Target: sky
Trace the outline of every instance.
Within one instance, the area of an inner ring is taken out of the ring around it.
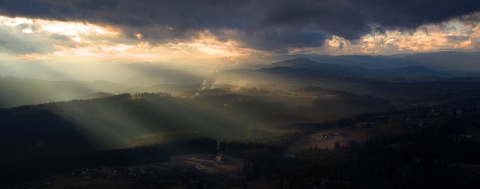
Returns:
[[[480,1],[476,0],[177,0],[173,1],[155,0],[0,0],[0,63],[10,62],[21,62],[25,63],[46,62],[59,64],[78,63],[118,63],[157,62],[162,63],[230,65],[248,62],[253,63],[264,62],[285,55],[308,54],[331,55],[359,54],[384,55],[406,53],[431,52],[451,50],[456,51],[480,51]]]

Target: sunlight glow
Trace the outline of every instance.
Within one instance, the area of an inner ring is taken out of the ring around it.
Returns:
[[[27,18],[17,18],[19,17],[14,18],[2,16],[0,16],[0,22],[2,25],[13,26],[15,27],[22,24],[32,24],[34,23],[33,19]]]
[[[207,31],[199,33],[198,37],[188,42],[182,42],[152,45],[151,43],[145,40],[143,34],[139,33],[134,34],[137,40],[127,39],[118,29],[86,23],[74,22],[67,22],[25,18],[16,18],[0,16],[0,26],[6,26],[14,30],[19,30],[25,34],[31,34],[32,40],[38,40],[38,36],[44,36],[44,40],[50,40],[52,44],[40,43],[46,46],[52,47],[54,51],[46,54],[32,53],[22,55],[18,55],[17,59],[28,61],[34,61],[51,60],[59,62],[66,61],[84,61],[88,59],[98,62],[114,60],[124,62],[142,62],[149,61],[153,62],[175,60],[182,60],[186,62],[200,59],[223,58],[230,60],[251,56],[251,49],[239,48],[237,43],[231,40],[223,41],[219,41],[214,35]],[[53,40],[52,35],[56,36]]]
[[[103,27],[96,25],[86,23],[74,22],[68,22],[56,21],[37,19],[25,18],[21,18],[15,17],[15,18],[0,16],[0,23],[3,25],[15,27],[28,27],[22,30],[25,33],[40,32],[44,32],[44,31],[57,34],[73,36],[84,35],[119,35],[119,32],[113,28]]]
[[[37,53],[34,53],[30,54],[25,54],[21,55],[18,57],[20,60],[31,61],[38,61],[45,60],[48,58],[44,55],[42,55]]]
[[[354,42],[349,41],[339,36],[333,36],[325,41],[324,47],[306,48],[294,48],[289,51],[289,54],[328,54],[333,55],[356,54],[387,54],[410,53],[426,52],[450,50],[474,50],[480,48],[480,36],[479,23],[465,23],[457,19],[453,19],[444,23],[427,25],[422,26],[413,31],[388,30],[384,33],[373,33],[362,37],[358,40]]]
[[[74,36],[82,34],[89,35],[118,35],[119,33],[115,31],[108,30],[107,28],[103,28],[99,26],[89,24],[77,23],[60,22],[56,21],[48,21],[40,20],[36,22],[36,23],[40,25],[42,30],[47,31],[54,33],[66,35],[72,35]]]

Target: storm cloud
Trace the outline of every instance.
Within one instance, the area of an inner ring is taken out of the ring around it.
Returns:
[[[226,40],[231,39],[241,41],[245,47],[269,51],[281,51],[289,48],[321,46],[325,40],[334,35],[353,41],[373,31],[378,32],[383,32],[387,30],[398,30],[405,31],[415,29],[425,24],[435,24],[444,22],[450,19],[470,15],[480,10],[480,1],[476,0],[327,0],[207,0],[200,1],[196,0],[161,1],[151,0],[74,0],[70,1],[52,0],[14,0],[10,1],[0,1],[0,15],[48,19],[53,20],[86,22],[117,27],[121,29],[123,34],[134,40],[138,34],[153,44],[160,44],[186,41],[196,37],[201,33],[207,31],[213,34],[220,40]],[[230,30],[238,31],[232,34]]]

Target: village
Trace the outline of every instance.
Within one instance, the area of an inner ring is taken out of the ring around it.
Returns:
[[[172,156],[170,161],[145,165],[112,167],[103,166],[101,167],[83,168],[62,174],[54,176],[48,179],[41,180],[12,188],[31,189],[39,189],[43,188],[60,189],[112,188],[211,188],[214,186],[224,188],[243,188],[246,183],[246,179],[242,171],[243,159],[232,158],[222,155],[190,154],[184,155]]]

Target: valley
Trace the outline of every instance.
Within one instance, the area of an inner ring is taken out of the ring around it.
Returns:
[[[433,70],[414,68],[396,68],[391,71],[384,70],[360,69],[349,66],[319,63],[303,58],[274,63],[263,68],[234,69],[203,75],[203,80],[193,79],[180,82],[135,86],[104,81],[52,81],[7,77],[3,77],[4,108],[0,110],[0,152],[7,155],[1,156],[2,182],[6,186],[17,188],[36,185],[41,188],[164,187],[169,188],[190,188],[203,184],[212,187],[237,188],[264,187],[277,188],[290,186],[296,188],[319,186],[328,188],[357,187],[374,187],[366,181],[382,178],[385,182],[372,182],[377,186],[407,185],[415,183],[432,186],[420,179],[424,176],[434,179],[447,175],[456,178],[443,184],[456,183],[474,173],[455,170],[455,165],[475,166],[480,133],[479,115],[480,79],[473,77],[447,77]],[[170,171],[164,167],[178,160],[182,166],[205,171],[179,174]],[[108,169],[101,177],[95,173],[71,177],[71,172],[86,168],[97,170]],[[138,176],[142,170],[153,172],[125,180],[111,175],[126,171]],[[444,154],[431,141],[458,151],[454,154]],[[222,164],[214,159],[217,155],[228,157],[237,163]],[[233,181],[218,175],[232,165]],[[349,175],[345,172],[352,161],[360,161],[354,171]],[[463,182],[466,186],[476,185],[476,179]],[[441,161],[436,164],[417,164],[417,160],[421,162]],[[373,166],[382,168],[364,175]],[[420,170],[415,180],[406,179]],[[196,156],[191,160],[179,160],[187,156]],[[201,156],[208,157],[205,161],[196,161]],[[433,174],[441,168],[444,175]],[[38,93],[23,92],[30,89]],[[398,159],[386,160],[394,155]],[[44,182],[53,182],[45,187]],[[184,80],[188,76],[179,74]],[[293,171],[299,174],[285,174]],[[423,150],[432,147],[430,151]]]

